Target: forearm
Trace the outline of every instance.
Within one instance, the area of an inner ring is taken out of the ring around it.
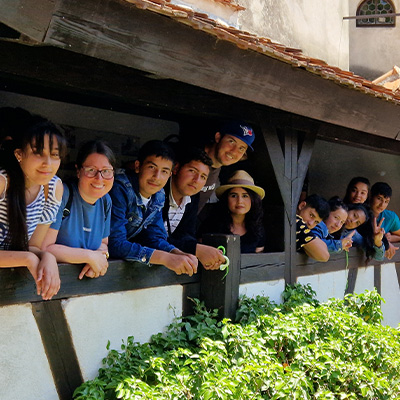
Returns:
[[[63,245],[58,244],[54,244],[47,247],[47,251],[53,254],[56,258],[58,262],[62,262],[72,264],[84,264],[92,262],[93,250],[78,248],[74,248]]]
[[[330,256],[326,245],[321,239],[317,238],[315,238],[315,239],[303,246],[303,248],[307,255],[317,261],[324,262],[328,261]]]
[[[37,257],[33,252],[27,251],[14,251],[0,250],[0,268],[24,267],[29,267],[33,265],[35,261],[38,262]]]
[[[395,243],[400,242],[400,235],[393,233],[392,232],[388,240],[391,243]]]

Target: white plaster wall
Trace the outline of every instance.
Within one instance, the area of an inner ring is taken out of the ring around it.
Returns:
[[[275,280],[273,281],[257,282],[240,285],[239,292],[240,295],[246,295],[247,297],[254,298],[258,295],[266,297],[278,304],[282,303],[281,295],[284,290],[285,286],[285,280]]]
[[[149,341],[152,334],[164,331],[165,327],[171,323],[175,316],[182,316],[182,285],[171,286],[131,291],[75,298],[63,301],[63,307],[72,335],[74,345],[84,380],[92,379],[96,376],[102,360],[107,355],[106,344],[110,340],[110,349],[120,350],[122,340],[126,340],[130,336],[134,336],[134,340],[142,343]]]
[[[288,47],[300,48],[306,56],[322,59],[332,65],[348,70],[349,66],[349,24],[343,21],[343,17],[348,16],[349,11],[348,0],[327,1],[315,0],[240,0],[239,4],[247,8],[239,14],[239,25],[242,29],[271,39]]]
[[[345,21],[349,28],[350,70],[371,80],[375,79],[392,69],[394,65],[400,66],[400,53],[398,49],[400,48],[400,20],[397,16],[395,27],[388,27],[380,28],[372,27],[366,28],[356,27],[356,19]],[[355,16],[357,8],[361,1],[359,0],[349,0],[349,16]],[[400,12],[400,0],[391,0],[396,9],[395,12]]]
[[[387,302],[382,304],[382,310],[384,317],[383,324],[395,327],[399,326],[400,322],[400,291],[394,262],[388,264],[382,265],[381,272],[381,295],[385,300]]]
[[[298,278],[296,282],[303,284],[303,285],[310,284],[312,288],[317,294],[317,299],[321,302],[325,302],[331,298],[343,298],[345,291],[347,278],[347,274],[345,270],[340,271],[322,274],[303,277]]]
[[[56,390],[38,329],[32,312],[31,304],[27,305],[17,305],[0,307],[0,400],[54,400],[59,398]]]

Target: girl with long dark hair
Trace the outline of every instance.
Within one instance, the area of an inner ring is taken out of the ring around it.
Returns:
[[[36,281],[37,291],[45,300],[50,299],[59,291],[60,283],[57,263],[55,257],[50,253],[40,250],[44,238],[51,223],[55,220],[63,192],[61,180],[56,176],[66,145],[65,139],[59,129],[50,122],[38,117],[32,117],[28,127],[22,131],[13,132],[5,147],[1,150],[0,163],[0,267],[6,268],[26,266]]]
[[[219,186],[216,190],[216,194],[219,199],[214,213],[204,221],[200,228],[200,234],[211,233],[236,234],[240,236],[241,240],[241,253],[258,253],[264,251],[265,237],[264,228],[262,223],[263,217],[262,200],[265,195],[265,191],[260,187],[255,185],[253,179],[246,171],[238,170],[231,176],[226,185]]]

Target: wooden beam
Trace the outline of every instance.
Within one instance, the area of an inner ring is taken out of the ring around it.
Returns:
[[[200,278],[198,275],[191,277],[184,275],[178,276],[172,271],[163,266],[155,265],[149,267],[141,263],[113,260],[111,260],[107,273],[104,277],[93,279],[85,278],[79,281],[78,276],[82,266],[62,264],[59,266],[61,282],[61,289],[54,299],[60,299],[78,296],[114,292],[162,286],[192,283],[198,282]],[[18,268],[8,269],[0,268],[0,280],[2,283],[2,289],[0,292],[0,306],[5,305],[32,302],[41,302],[41,297],[36,294],[35,283],[32,277],[26,268]]]
[[[50,301],[37,303],[33,304],[32,310],[38,326],[55,384],[60,400],[70,400],[75,389],[83,383],[83,379],[74,347],[71,335],[65,315],[60,300],[52,300]]]
[[[226,255],[229,259],[229,272],[225,277],[226,271],[213,271],[201,270],[201,280],[200,299],[204,301],[206,307],[210,309],[218,309],[218,314],[220,318],[230,318],[234,320],[238,303],[239,293],[240,271],[240,237],[236,235],[207,234],[203,236],[203,243],[214,247],[223,246],[226,250]]]
[[[60,6],[54,14],[45,38],[44,43],[62,47],[72,51],[151,73],[159,77],[172,79],[299,115],[388,138],[396,138],[400,130],[400,115],[395,104],[366,94],[311,73],[308,71],[253,51],[240,49],[235,44],[225,41],[159,14],[139,9],[128,3],[114,0],[87,0],[83,2],[79,0],[61,0]]]
[[[2,0],[1,5],[0,22],[21,33],[37,41],[41,42],[44,38],[53,14],[57,1],[53,0],[41,0],[37,1],[25,0]]]

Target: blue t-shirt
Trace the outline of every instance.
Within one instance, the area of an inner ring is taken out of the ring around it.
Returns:
[[[382,218],[385,218],[382,224],[383,229],[384,227],[385,233],[391,232],[394,232],[400,229],[400,220],[396,213],[392,211],[388,210],[385,210],[381,213],[380,213],[377,219],[377,221],[378,225]]]
[[[69,247],[96,250],[100,247],[103,238],[109,237],[110,231],[111,209],[111,199],[108,194],[97,200],[95,204],[90,204],[84,201],[80,195],[76,183],[73,184],[73,198],[70,210],[70,215],[62,219],[63,215],[63,211],[68,201],[69,195],[69,187],[64,183],[64,191],[62,200],[56,220],[50,227],[59,231],[57,237],[56,244],[61,244]],[[106,206],[103,205],[106,201]]]

